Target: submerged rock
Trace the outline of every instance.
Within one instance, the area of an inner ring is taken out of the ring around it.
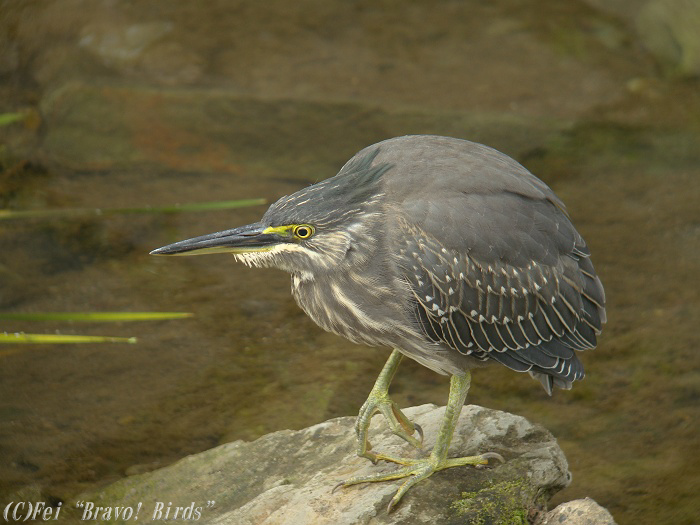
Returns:
[[[298,100],[286,98],[266,98],[213,88],[191,87],[166,88],[143,84],[72,80],[47,91],[41,100],[42,134],[38,155],[42,164],[51,168],[102,173],[121,170],[174,173],[204,173],[237,176],[249,171],[257,177],[278,177],[283,169],[286,176],[308,185],[310,173],[335,173],[349,152],[360,150],[369,143],[404,134],[423,133],[428,129],[450,136],[462,136],[496,147],[517,156],[552,142],[571,122],[565,119],[514,115],[508,112],[453,111],[441,112],[434,110],[383,108],[369,102]],[[151,64],[151,72],[169,85],[176,77],[189,84],[201,65],[196,57],[187,58],[175,44],[159,43],[138,59]],[[340,121],[362,121],[362,126],[328,126],[329,116]],[[313,162],[301,154],[321,140],[324,146],[313,154]]]
[[[103,522],[120,523],[138,518],[138,522],[196,520],[203,523],[250,524],[327,524],[520,523],[542,513],[550,497],[571,482],[566,459],[551,433],[519,416],[471,405],[463,407],[450,450],[450,457],[497,451],[507,462],[484,469],[458,467],[439,472],[411,489],[391,515],[386,512],[387,504],[399,486],[399,481],[367,484],[332,490],[339,482],[350,477],[395,469],[396,465],[384,463],[377,465],[355,455],[354,417],[336,418],[299,431],[284,430],[266,435],[252,442],[236,441],[185,458],[167,467],[147,473],[128,477],[96,493],[81,495],[66,513],[69,520],[98,519]],[[405,410],[406,415],[422,426],[425,434],[424,451],[417,451],[392,434],[380,416],[373,418],[370,436],[373,449],[397,456],[420,456],[432,449],[445,408],[423,405]],[[123,511],[116,517],[116,507],[134,509],[132,519],[126,519]]]

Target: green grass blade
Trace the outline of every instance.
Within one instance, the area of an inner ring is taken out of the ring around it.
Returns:
[[[25,120],[27,117],[27,113],[23,112],[17,112],[13,113],[4,113],[0,114],[0,127],[8,125],[18,121]]]
[[[166,214],[175,213],[229,209],[262,205],[266,203],[266,199],[260,198],[246,199],[197,203],[176,204],[171,206],[157,207],[109,208],[74,208],[52,209],[22,210],[0,209],[0,219],[45,218],[78,215],[92,215],[101,216],[115,214],[126,214],[149,213]]]
[[[267,204],[265,198],[255,198],[253,199],[243,199],[227,201],[220,201],[201,203],[191,203],[181,204],[165,207],[128,208],[121,210],[134,213],[171,213],[201,211],[206,211],[237,208],[254,206]]]
[[[6,333],[0,333],[0,344],[4,343],[9,344],[15,343],[26,344],[63,344],[86,343],[128,343],[133,344],[137,342],[136,337],[118,337],[96,336],[74,335],[50,334],[11,333],[11,334]]]
[[[193,313],[181,312],[51,312],[29,313],[0,312],[0,320],[5,321],[67,321],[90,322],[113,322],[146,321],[179,319],[192,317]]]

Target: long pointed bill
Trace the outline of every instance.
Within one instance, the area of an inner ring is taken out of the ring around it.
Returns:
[[[245,253],[267,251],[284,241],[286,237],[280,228],[266,228],[260,223],[253,224],[189,239],[177,242],[151,251],[151,255],[196,255],[214,253]]]

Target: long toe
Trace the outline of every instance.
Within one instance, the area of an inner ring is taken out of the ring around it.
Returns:
[[[432,456],[427,458],[418,459],[402,458],[396,458],[379,454],[375,455],[376,459],[396,463],[403,466],[395,470],[367,476],[360,476],[348,479],[336,486],[336,489],[364,483],[381,482],[407,478],[394,495],[387,509],[390,511],[397,505],[408,490],[416,484],[429,477],[436,472],[448,468],[467,465],[478,466],[488,465],[489,459],[495,458],[502,461],[502,457],[494,452],[481,455],[440,460]]]
[[[377,460],[375,452],[371,452],[371,446],[368,440],[368,434],[372,416],[377,412],[382,414],[392,432],[413,446],[420,449],[423,441],[423,435],[422,428],[413,422],[403,413],[395,402],[386,393],[371,392],[361,409],[355,424],[355,429],[358,441],[358,455],[366,457],[374,462]],[[420,439],[413,437],[416,432]]]

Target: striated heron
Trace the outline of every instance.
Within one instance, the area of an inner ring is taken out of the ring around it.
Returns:
[[[301,308],[321,327],[357,343],[394,348],[357,419],[358,454],[375,462],[382,459],[402,466],[392,473],[348,479],[342,485],[407,478],[388,505],[391,510],[411,486],[437,471],[458,465],[483,465],[499,454],[488,453],[464,458],[447,458],[449,445],[470,384],[470,370],[496,361],[517,372],[528,372],[551,395],[553,387],[568,389],[585,374],[575,351],[594,348],[606,316],[604,290],[590,260],[587,245],[571,223],[563,203],[549,187],[508,156],[486,146],[463,140],[434,136],[407,136],[387,140],[360,151],[333,177],[277,200],[257,223],[174,243],[150,252],[159,255],[184,255],[225,252],[250,266],[275,267],[292,273],[292,294]],[[414,446],[421,447],[422,429],[410,421],[388,395],[389,385],[404,355],[437,372],[451,377],[449,399],[437,441],[429,457],[420,459],[397,458],[373,452],[367,438],[371,417],[379,410],[394,433]]]

